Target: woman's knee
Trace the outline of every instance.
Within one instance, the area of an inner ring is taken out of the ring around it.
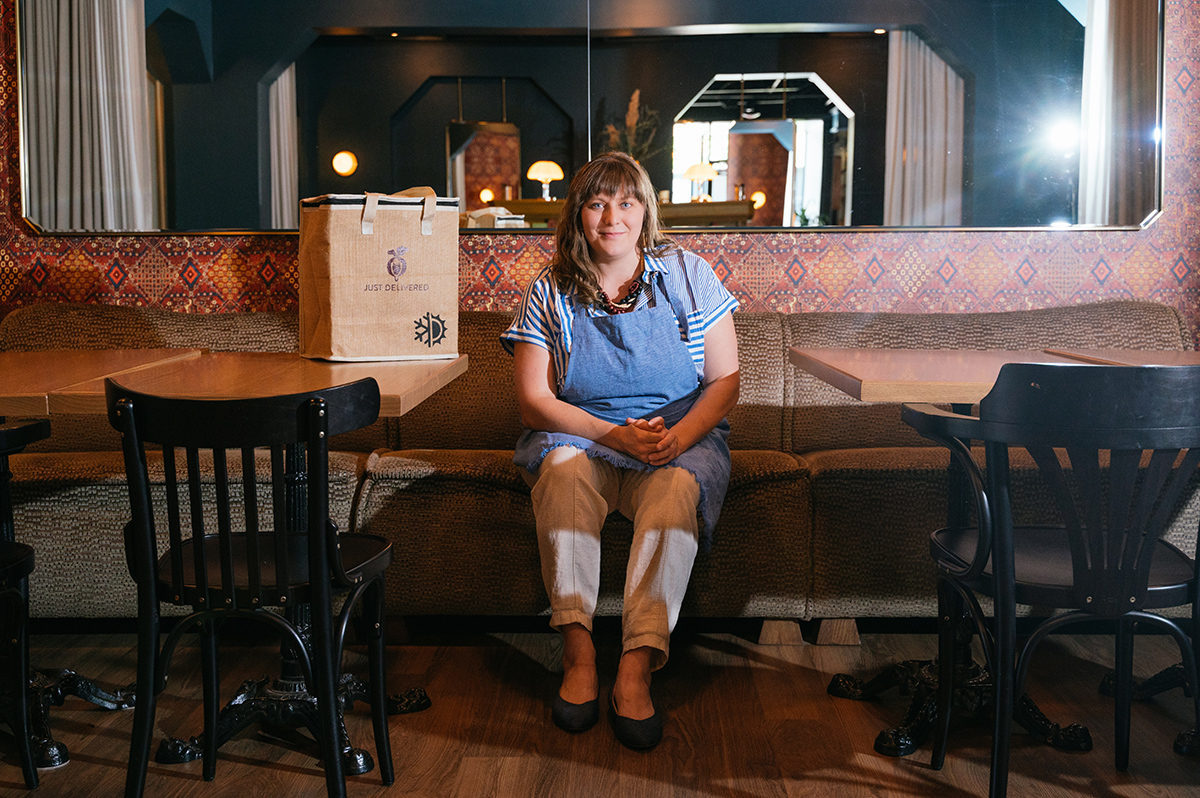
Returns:
[[[615,481],[603,468],[604,464],[592,459],[582,449],[561,445],[548,452],[541,465],[531,495],[535,512],[540,522],[547,511],[567,524],[561,513],[570,513],[576,528],[581,523],[589,530],[595,527],[596,533],[611,509],[616,495]],[[584,518],[578,517],[583,512]]]
[[[656,489],[660,489],[671,495],[689,499],[694,505],[698,503],[700,490],[697,480],[692,473],[681,467],[660,468],[652,474],[650,481]]]
[[[698,527],[697,511],[700,495],[699,486],[694,476],[684,468],[671,467],[659,469],[652,473],[639,492],[635,522],[639,527],[648,528],[677,529],[694,533]]]
[[[564,489],[574,490],[575,486],[581,482],[590,485],[595,484],[594,471],[585,452],[573,446],[559,446],[550,450],[543,459],[533,482],[533,489],[535,494]]]

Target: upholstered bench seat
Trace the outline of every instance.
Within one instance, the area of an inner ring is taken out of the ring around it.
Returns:
[[[928,553],[928,534],[945,521],[947,455],[901,423],[898,405],[861,403],[789,364],[788,346],[1037,349],[1044,347],[1190,349],[1193,338],[1177,309],[1146,301],[1113,301],[1067,307],[997,313],[736,313],[742,388],[738,406],[730,413],[733,477],[711,551],[699,555],[683,609],[688,615],[791,619],[931,616],[936,605],[934,568]],[[388,572],[390,612],[400,615],[537,615],[546,613],[528,488],[510,458],[520,427],[513,386],[512,361],[497,341],[511,313],[463,310],[459,318],[459,349],[469,357],[469,371],[400,419],[385,419],[353,436],[336,439],[331,504],[339,524],[388,537],[396,557]],[[116,437],[103,417],[55,416],[50,439],[13,458],[16,525],[40,553],[31,588],[36,616],[98,617],[133,616],[133,587],[126,571],[120,537],[128,511]],[[0,348],[173,347],[291,351],[296,348],[296,314],[182,314],[159,309],[39,304],[15,311],[0,323]],[[629,521],[615,514],[605,524],[599,613],[617,616],[631,531]],[[1200,512],[1194,493],[1173,517],[1169,539],[1192,551]],[[1017,454],[1013,463],[1020,491],[1041,489]]]
[[[356,530],[392,538],[395,561],[389,572],[388,609],[400,615],[451,614],[490,615],[540,614],[549,608],[542,586],[529,488],[512,462],[512,450],[420,449],[371,455],[355,514]],[[767,617],[799,617],[805,614],[804,600],[792,601],[790,585],[806,578],[809,510],[799,461],[788,453],[767,450],[736,450],[724,512],[715,532],[714,554],[702,553],[684,607],[693,615]],[[599,613],[620,614],[624,565],[633,529],[629,521],[616,513],[607,521],[602,542],[602,580]]]
[[[698,557],[683,612],[693,615],[804,619],[932,616],[936,606],[934,566],[928,555],[928,534],[946,520],[948,454],[901,423],[898,404],[863,404],[789,364],[788,346],[849,347],[1039,349],[1047,347],[1182,349],[1191,347],[1191,335],[1177,310],[1152,302],[1125,301],[1004,313],[929,314],[891,313],[735,313],[742,376],[741,400],[730,416],[734,474],[711,551]],[[479,311],[460,315],[459,348],[471,358],[468,372],[398,422],[396,450],[371,457],[356,512],[357,527],[392,538],[398,554],[389,573],[391,610],[399,614],[525,614],[545,612],[529,491],[509,459],[520,429],[512,381],[512,359],[499,347],[498,336],[511,320],[511,314]],[[600,614],[618,614],[631,524],[613,514],[603,530]],[[1195,539],[1194,510],[1185,508],[1172,528],[1173,540]],[[1039,490],[1038,484],[1018,473],[1022,489]],[[1028,471],[1018,454],[1013,468]]]

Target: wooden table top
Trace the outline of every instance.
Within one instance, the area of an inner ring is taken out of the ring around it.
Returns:
[[[467,355],[455,358],[402,361],[340,362],[307,359],[291,353],[209,352],[198,358],[161,364],[155,367],[116,375],[117,382],[130,389],[155,394],[188,398],[224,399],[300,393],[351,382],[368,376],[376,378],[381,392],[381,416],[401,416],[467,370]],[[52,391],[49,397],[50,413],[106,413],[103,377]]]
[[[788,351],[791,363],[855,398],[870,402],[925,402],[974,404],[988,394],[1003,364],[1018,362],[1077,363],[1079,359],[1038,350],[952,350],[861,348],[792,348]]]
[[[0,415],[45,415],[49,413],[49,395],[51,391],[109,375],[124,375],[162,363],[184,361],[199,358],[202,353],[201,349],[132,349],[128,350],[48,350],[31,352],[9,351],[0,352]]]
[[[1133,350],[1111,349],[1066,349],[1048,348],[1047,353],[1068,357],[1082,362],[1115,365],[1158,365],[1167,366],[1200,365],[1200,352],[1192,350]]]

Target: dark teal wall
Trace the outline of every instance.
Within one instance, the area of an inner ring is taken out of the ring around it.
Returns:
[[[413,185],[433,185],[440,193],[446,189],[444,126],[458,115],[455,74],[482,79],[463,83],[463,114],[467,121],[502,121],[500,77],[507,77],[507,120],[521,127],[523,165],[544,158],[559,161],[569,173],[587,161],[588,133],[582,43],[573,39],[524,38],[456,43],[414,43],[364,40],[323,41],[299,59],[302,126],[305,131],[302,194],[396,190]],[[819,73],[856,112],[858,157],[855,174],[855,218],[862,223],[881,223],[887,53],[886,38],[873,35],[781,35],[617,38],[594,42],[592,50],[593,149],[601,126],[624,116],[631,93],[639,89],[642,105],[659,113],[658,152],[644,162],[656,187],[671,186],[670,138],[672,121],[717,72],[809,71]],[[360,171],[348,179],[336,176],[329,165],[334,152],[349,148],[359,157]],[[416,106],[405,110],[402,128],[388,128],[399,108],[424,89]],[[523,196],[538,196],[541,185],[526,180]],[[565,126],[552,111],[561,107],[571,118]],[[430,88],[426,82],[439,76],[450,77]],[[530,81],[545,91],[541,96],[529,89]]]
[[[596,134],[588,129],[587,87],[584,76],[584,3],[543,0],[404,0],[157,0],[146,9],[195,18],[200,61],[211,56],[211,79],[168,79],[171,223],[178,229],[258,228],[266,189],[266,89],[281,69],[299,58],[304,86],[300,101],[303,118],[302,195],[333,190],[386,190],[424,184],[444,187],[444,126],[457,110],[443,83],[430,89],[415,114],[429,125],[394,135],[394,116],[430,76],[509,77],[535,83],[542,90],[528,95],[546,108],[510,109],[510,121],[565,111],[570,121],[551,134],[571,141],[535,140],[536,122],[522,123],[526,159],[545,147],[579,166]],[[886,92],[885,38],[860,35],[874,25],[911,24],[961,70],[969,84],[967,222],[976,225],[1042,225],[1071,189],[1050,166],[1021,148],[1053,108],[1077,103],[1083,29],[1053,0],[1002,3],[991,0],[719,0],[592,0],[592,120],[599,124],[623,113],[631,90],[641,89],[644,104],[659,111],[663,140],[675,112],[717,71],[818,71],[859,114],[856,120],[855,222],[865,224],[881,221]],[[468,38],[482,31],[493,35],[486,49],[471,49],[463,38],[442,44],[364,47],[349,66],[326,61],[331,52],[305,51],[328,29],[366,34],[398,29],[406,34],[440,32]],[[800,14],[815,25],[852,35],[818,38],[803,35],[718,38],[688,35],[696,25],[739,25],[744,31],[782,24],[801,29]],[[328,149],[337,140],[359,153],[363,171],[358,181],[329,182]],[[670,164],[664,152],[646,163],[657,185],[667,186]],[[1012,56],[996,57],[993,43],[1014,34],[1025,43]],[[674,34],[670,39],[623,37],[628,30]],[[494,96],[499,92],[481,84],[466,92]],[[465,118],[495,113],[464,107]],[[340,72],[351,80],[337,85],[332,78]],[[418,170],[407,176],[406,160]]]

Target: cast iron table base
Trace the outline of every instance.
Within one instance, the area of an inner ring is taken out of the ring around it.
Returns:
[[[881,731],[876,737],[874,748],[879,754],[896,757],[908,756],[923,744],[931,732],[937,719],[938,665],[936,660],[909,660],[892,665],[865,682],[847,674],[835,674],[826,691],[836,697],[867,700],[895,687],[912,698],[899,726]],[[974,662],[969,647],[975,631],[968,614],[960,612],[954,631],[955,638],[953,707],[967,714],[978,715],[993,708],[993,685],[989,672]],[[1093,749],[1089,729],[1074,723],[1064,728],[1048,719],[1028,696],[1024,694],[1019,697],[1013,711],[1013,719],[1041,741],[1063,751],[1088,751]],[[971,491],[966,472],[952,456],[947,472],[948,488],[947,518],[949,526],[963,526],[968,522],[970,511],[967,498]],[[951,403],[953,412],[966,415],[973,409],[969,403]],[[963,444],[969,449],[970,440]]]
[[[219,713],[216,731],[218,748],[254,722],[278,729],[307,728],[314,738],[318,735],[318,714],[316,698],[307,692],[303,680],[264,677],[260,680],[248,680],[242,684],[236,695]],[[338,721],[340,744],[346,775],[360,775],[374,769],[374,761],[368,751],[351,746],[342,715],[352,709],[355,701],[369,702],[367,684],[347,673],[342,678],[338,691]],[[179,764],[200,759],[203,752],[204,739],[203,734],[186,739],[163,738],[155,755],[155,761],[160,764]],[[431,701],[423,688],[414,687],[401,694],[390,696],[387,702],[387,713],[391,715],[412,713],[430,708]]]
[[[1136,701],[1146,700],[1154,696],[1178,687],[1183,689],[1186,697],[1192,697],[1193,693],[1187,682],[1185,669],[1182,662],[1170,666],[1152,676],[1133,685],[1132,698]],[[1180,733],[1173,744],[1174,751],[1180,755],[1193,756],[1200,755],[1200,732],[1194,728]],[[1115,673],[1110,672],[1103,678],[1099,687],[1099,693],[1112,698],[1115,694]]]
[[[829,695],[856,700],[869,700],[892,688],[899,688],[902,695],[911,695],[908,707],[898,727],[881,731],[874,742],[874,749],[882,755],[900,757],[910,755],[925,742],[932,730],[937,717],[938,667],[936,660],[908,660],[891,665],[866,682],[846,674],[835,674],[827,689]],[[1027,695],[1022,695],[1014,708],[1013,719],[1039,740],[1063,751],[1088,751],[1092,749],[1092,741],[1087,727],[1076,724],[1064,727],[1050,721]],[[968,647],[958,646],[956,655],[953,704],[956,709],[972,715],[979,715],[992,708],[993,698],[991,675],[971,659]]]
[[[65,697],[70,695],[76,696],[104,709],[115,710],[132,708],[136,702],[132,686],[112,692],[101,689],[93,681],[70,670],[31,670],[28,683],[29,696],[30,729],[35,764],[38,769],[56,768],[69,763],[69,752],[66,745],[54,739],[50,727],[50,706],[64,706]]]

